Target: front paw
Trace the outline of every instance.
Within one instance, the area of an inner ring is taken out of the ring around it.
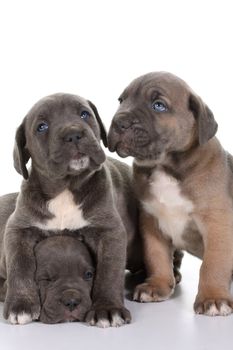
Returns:
[[[231,297],[230,296],[222,297],[205,297],[197,295],[194,305],[194,309],[195,313],[199,314],[203,314],[209,316],[226,316],[232,313],[233,305],[233,301]]]
[[[117,307],[113,305],[111,306],[100,305],[98,306],[93,306],[86,316],[85,321],[91,325],[91,326],[95,326],[103,328],[112,327],[119,327],[125,324],[127,324],[131,322],[131,316],[129,311],[124,307],[123,306]]]
[[[21,325],[29,323],[34,320],[38,320],[40,313],[40,305],[39,298],[38,296],[32,297],[34,298],[23,296],[16,296],[18,297],[11,298],[7,297],[5,302],[4,305],[4,318],[9,320],[8,321],[12,324],[21,324]]]
[[[148,279],[147,282],[140,284],[136,287],[134,292],[133,299],[134,301],[145,302],[156,302],[163,301],[169,299],[172,294],[174,293],[175,284],[175,280],[174,279],[170,281],[165,279],[158,279],[152,280]]]

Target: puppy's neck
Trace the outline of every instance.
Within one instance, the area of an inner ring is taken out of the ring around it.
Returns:
[[[65,177],[61,178],[56,177],[52,177],[47,176],[36,169],[32,166],[28,180],[23,182],[24,191],[25,191],[29,194],[35,192],[40,193],[42,198],[46,201],[50,199],[54,198],[60,193],[67,189],[73,192],[82,192],[82,190],[92,178],[95,172],[85,171],[77,176],[73,176],[69,175]]]

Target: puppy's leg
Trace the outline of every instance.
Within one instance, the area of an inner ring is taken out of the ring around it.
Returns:
[[[205,248],[202,266],[201,265],[198,292],[194,305],[195,312],[199,314],[205,314],[210,316],[219,315],[227,315],[232,312],[233,300],[230,291],[230,287],[232,274],[233,258],[233,216],[229,212],[229,208],[225,210],[217,210],[213,213],[207,215],[202,215],[202,221],[204,228],[204,248]]]
[[[123,296],[126,260],[127,235],[120,221],[116,223],[111,233],[104,231],[102,227],[99,233],[95,227],[95,234],[102,235],[102,239],[99,240],[96,255],[96,272],[92,296],[93,303],[91,309],[86,316],[86,323],[104,328],[109,326],[118,327],[131,321],[131,316],[129,311],[124,306],[124,300]]]
[[[175,286],[175,280],[173,270],[173,250],[171,245],[163,236],[158,227],[154,218],[146,213],[141,213],[140,217],[141,227],[141,231],[143,236],[144,254],[145,263],[147,275],[148,277],[144,283],[137,286],[134,293],[134,300],[142,302],[162,301],[168,299],[173,294]]]
[[[6,230],[4,245],[5,243],[7,275],[7,291],[4,306],[4,317],[9,320],[12,324],[23,324],[28,323],[38,318],[40,313],[40,303],[38,289],[34,280],[34,275],[36,268],[36,264],[33,249],[36,243],[36,233],[34,233],[32,229],[25,230],[13,229]]]

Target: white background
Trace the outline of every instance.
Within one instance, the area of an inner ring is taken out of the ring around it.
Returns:
[[[94,101],[107,128],[118,105],[117,98],[125,86],[137,76],[151,71],[166,70],[175,73],[188,82],[191,87],[202,97],[212,110],[219,125],[218,136],[225,148],[233,154],[232,125],[233,112],[232,107],[233,55],[232,44],[233,22],[232,1],[196,0],[190,1],[168,0],[158,1],[119,0],[115,1],[93,0],[78,1],[70,0],[14,0],[0,1],[0,162],[1,166],[0,179],[0,194],[18,190],[21,179],[14,169],[12,163],[12,152],[16,128],[32,105],[40,98],[50,93],[61,92],[75,93]],[[208,349],[208,330],[211,348],[219,349],[224,339],[212,340],[219,337],[218,331],[233,322],[232,315],[224,323],[205,321],[207,328],[207,340],[197,349]],[[184,321],[193,316],[191,305],[186,309],[183,303],[184,310],[177,317]],[[198,322],[191,325],[195,339],[204,334],[198,332],[199,327],[203,324]],[[190,258],[190,274],[198,273],[194,263]],[[147,343],[159,349],[159,344],[147,337]],[[233,331],[223,335],[225,340],[233,339]],[[141,327],[139,312],[137,311],[136,327]],[[14,345],[9,345],[6,340],[3,349],[14,349]],[[179,349],[182,344],[182,330],[180,330],[179,339]],[[132,341],[133,328],[129,328],[129,336]],[[164,311],[169,318],[169,308],[165,307]],[[16,346],[20,348],[20,340]],[[150,310],[147,305],[145,310]]]

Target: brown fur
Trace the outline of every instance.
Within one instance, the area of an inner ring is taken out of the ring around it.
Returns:
[[[168,298],[175,283],[171,281],[172,273],[172,253],[175,248],[184,249],[203,260],[200,272],[200,279],[197,297],[194,306],[195,312],[210,315],[225,315],[232,312],[233,301],[230,292],[230,286],[233,264],[233,209],[232,202],[233,196],[232,157],[224,151],[219,142],[214,136],[217,130],[217,124],[210,110],[185,82],[171,74],[163,72],[158,72],[145,75],[133,81],[125,90],[121,96],[121,104],[113,120],[109,134],[109,140],[110,150],[116,150],[120,156],[135,156],[134,171],[135,188],[141,204],[141,227],[143,234],[145,262],[147,269],[148,276],[147,280],[136,288],[134,298],[139,301],[155,301]],[[183,204],[183,211],[190,205],[190,211],[180,214],[188,216],[185,221],[181,215],[171,221],[175,226],[184,220],[184,225],[178,238],[176,234],[176,228],[167,232],[163,227],[171,218],[172,212],[168,212],[172,205],[174,200],[174,208],[179,214],[179,204]],[[174,198],[164,204],[162,200],[170,185]],[[166,110],[162,112],[154,108],[154,101],[161,101],[166,105]],[[158,185],[164,178],[167,182],[160,199]],[[156,204],[161,212],[155,209],[153,213],[148,211],[148,206]],[[162,221],[161,215],[168,215],[167,220]]]

